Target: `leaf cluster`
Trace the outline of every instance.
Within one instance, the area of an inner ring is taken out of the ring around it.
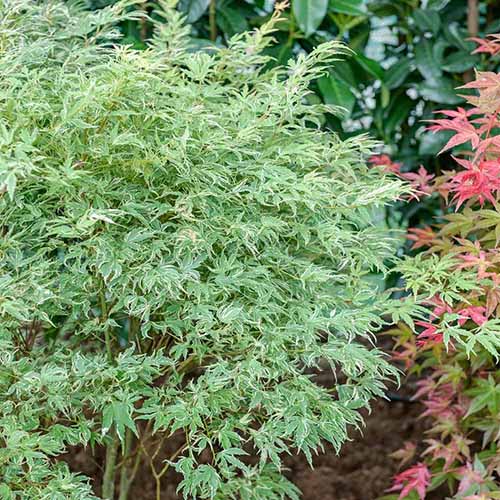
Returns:
[[[415,242],[414,248],[425,248],[423,252],[407,259],[398,267],[406,279],[406,287],[427,304],[428,312],[424,321],[420,320],[394,331],[397,338],[397,358],[404,360],[411,371],[422,374],[417,395],[426,407],[425,415],[431,416],[433,424],[429,432],[435,437],[426,441],[430,445],[424,453],[434,473],[430,490],[447,481],[456,498],[497,498],[489,495],[500,490],[498,479],[500,456],[498,449],[500,442],[500,346],[499,245],[498,228],[499,212],[498,197],[500,169],[498,159],[498,74],[490,72],[476,72],[476,79],[463,86],[468,89],[477,89],[477,95],[466,97],[468,107],[442,111],[443,117],[434,120],[430,129],[435,132],[448,131],[453,134],[443,150],[454,149],[455,168],[438,177],[429,191],[440,193],[448,212],[432,227],[414,229],[410,238]],[[478,41],[480,53],[497,54],[499,49],[498,35]],[[471,151],[463,150],[469,144]]]
[[[194,52],[181,14],[165,1],[155,10],[151,46],[143,51],[118,43],[117,22],[131,22],[144,18],[127,1],[90,13],[77,4],[7,0],[0,3],[0,387],[0,462],[2,499],[95,499],[87,482],[56,459],[71,445],[107,446],[102,498],[114,498],[115,477],[120,474],[120,499],[124,499],[141,461],[149,462],[157,484],[171,466],[184,475],[180,489],[185,498],[227,498],[262,499],[297,498],[297,489],[281,476],[283,454],[301,450],[309,459],[328,441],[338,450],[347,437],[348,427],[362,424],[358,411],[375,395],[383,395],[383,381],[396,373],[378,351],[369,349],[358,340],[378,330],[393,303],[374,289],[366,277],[374,269],[383,272],[394,247],[394,238],[373,222],[373,212],[398,197],[403,184],[365,165],[374,143],[363,136],[347,140],[318,129],[321,114],[337,110],[307,103],[309,85],[346,50],[333,40],[281,67],[271,67],[266,53],[279,13],[253,33],[234,36],[223,49]],[[183,445],[157,470],[155,460],[165,440],[183,435]],[[331,388],[318,385],[310,371],[321,364],[335,371],[339,379]],[[250,452],[259,458],[254,465],[244,458]]]

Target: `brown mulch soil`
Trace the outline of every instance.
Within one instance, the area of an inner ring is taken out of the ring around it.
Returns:
[[[399,402],[377,401],[373,406],[371,414],[366,416],[362,438],[354,432],[352,436],[353,440],[345,444],[338,457],[332,449],[314,460],[314,469],[310,468],[302,457],[296,456],[287,461],[290,470],[286,475],[303,491],[303,500],[373,500],[384,495],[392,483],[392,477],[398,471],[397,462],[388,455],[401,448],[405,441],[420,441],[425,430],[425,422],[418,418],[421,414],[422,408],[419,404]],[[443,500],[444,496],[441,491],[436,497],[428,496],[427,500]]]
[[[296,455],[286,458],[287,475],[302,491],[304,500],[374,500],[383,495],[390,486],[392,477],[397,471],[397,463],[388,454],[402,447],[405,441],[421,442],[426,426],[425,420],[417,418],[422,414],[422,406],[417,403],[378,400],[374,403],[371,414],[365,414],[366,426],[361,437],[358,433],[352,432],[353,440],[345,444],[340,454],[336,455],[333,449],[328,448],[324,454],[314,458],[314,470],[310,468],[303,456]],[[90,458],[88,450],[75,449],[63,458],[69,463],[72,470],[81,472],[91,477],[98,493],[100,488],[102,456],[102,451],[97,453],[97,462]],[[155,500],[155,483],[148,466],[145,462],[141,467],[128,497],[132,500]],[[180,500],[175,491],[180,478],[176,473],[169,473],[162,481],[162,500]],[[427,495],[427,500],[442,500],[447,497],[445,490]],[[166,453],[172,452],[167,449]]]

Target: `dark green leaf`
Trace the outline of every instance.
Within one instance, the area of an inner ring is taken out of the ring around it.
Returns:
[[[441,66],[442,66],[445,52],[450,46],[450,45],[447,41],[443,39],[438,39],[440,40],[435,41],[433,47],[433,51],[435,62]]]
[[[438,11],[444,9],[450,2],[450,0],[429,0],[427,3],[427,8],[430,9],[436,10]]]
[[[443,78],[430,82],[424,82],[417,87],[423,97],[440,104],[458,104],[463,102],[463,98],[457,95],[456,91],[453,84],[453,81],[445,78]]]
[[[230,37],[237,33],[240,33],[248,30],[248,25],[247,21],[243,15],[236,9],[230,7],[224,6],[217,10],[216,20],[219,27],[224,32],[227,37]]]
[[[218,42],[212,42],[211,40],[203,38],[189,37],[189,47],[191,51],[206,51],[208,52],[213,51],[216,46],[220,47],[222,45]]]
[[[361,25],[356,27],[356,29],[350,30],[349,37],[349,44],[350,48],[359,53],[363,52],[369,39],[370,35],[370,25],[366,22]]]
[[[415,104],[413,100],[403,94],[392,100],[387,110],[387,115],[384,121],[384,129],[386,134],[389,135],[397,129],[409,115],[410,111],[414,108]]]
[[[479,58],[466,52],[455,52],[445,58],[444,63],[442,67],[444,71],[454,73],[460,73],[470,69],[479,63]]]
[[[379,17],[385,17],[403,15],[405,14],[404,6],[400,5],[396,2],[387,0],[381,0],[374,2],[370,2],[368,5],[368,9]]]
[[[353,87],[357,87],[358,83],[355,72],[354,72],[350,61],[336,61],[333,67],[330,72],[337,78],[341,80],[349,86]]]
[[[486,33],[489,34],[495,34],[499,32],[500,30],[500,19],[495,19],[495,20],[488,24],[485,30]]]
[[[292,5],[293,14],[294,14],[300,27],[306,36],[309,36],[316,31],[326,14],[328,6],[328,0],[293,0]]]
[[[330,4],[329,6],[331,11],[346,14],[354,16],[362,16],[366,15],[366,11],[364,8],[364,0],[330,0]]]
[[[399,60],[388,69],[385,73],[385,78],[384,82],[389,89],[393,89],[399,87],[406,79],[413,69],[411,61],[407,59]]]
[[[385,109],[388,105],[390,101],[390,92],[386,85],[383,82],[381,85],[381,107]]]
[[[439,15],[437,11],[426,9],[416,9],[413,14],[413,17],[417,27],[423,32],[432,32],[434,35],[438,33],[441,23]]]
[[[443,32],[445,36],[449,43],[456,47],[469,53],[475,48],[475,44],[471,42],[466,41],[469,35],[466,29],[461,27],[456,23],[453,23],[449,25],[443,24]]]
[[[415,59],[417,67],[420,72],[425,79],[433,82],[438,81],[442,74],[442,71],[440,65],[436,59],[432,44],[426,39],[424,39],[416,44],[415,51]]]
[[[180,0],[178,7],[180,11],[186,15],[186,21],[189,23],[193,23],[200,19],[207,9],[209,4],[210,0]]]
[[[350,116],[353,110],[356,100],[348,85],[333,76],[324,76],[318,80],[318,85],[321,93],[326,104],[341,106],[347,110],[348,116]]]
[[[268,49],[268,54],[277,60],[276,61],[272,61],[268,64],[274,65],[275,64],[284,65],[293,57],[293,53],[292,48],[286,45],[280,45],[276,44]]]
[[[375,78],[383,81],[385,75],[383,69],[378,62],[363,55],[357,54],[354,58],[357,63],[370,75]]]

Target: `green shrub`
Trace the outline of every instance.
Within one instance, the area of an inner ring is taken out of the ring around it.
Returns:
[[[113,45],[118,35],[112,26],[121,19],[137,19],[138,13],[123,14],[126,3],[92,13],[59,2],[0,1],[0,215],[1,219],[0,374],[1,497],[21,499],[95,499],[86,480],[74,474],[57,457],[71,445],[106,445],[102,498],[113,498],[115,489],[124,500],[141,460],[150,461],[155,438],[183,434],[185,443],[155,474],[158,484],[171,465],[185,476],[180,488],[186,498],[296,499],[298,490],[281,476],[280,454],[298,449],[309,457],[327,440],[338,450],[347,435],[348,425],[360,425],[358,410],[383,391],[384,380],[394,372],[379,352],[355,340],[368,336],[383,324],[382,315],[395,306],[375,290],[365,276],[374,269],[384,270],[384,262],[393,252],[393,239],[374,221],[374,210],[399,196],[402,184],[365,165],[372,143],[364,137],[344,141],[313,126],[326,107],[306,104],[307,88],[345,49],[336,42],[327,43],[283,68],[270,69],[262,50],[271,43],[270,35],[277,15],[259,31],[234,37],[227,48],[210,53],[189,51],[187,31],[179,14],[165,3],[157,14],[168,22],[156,25],[152,47],[143,51]],[[317,386],[309,371],[324,359],[341,376],[332,388]],[[254,453],[260,460],[252,465],[244,461],[245,453]],[[205,449],[210,451],[209,461],[199,458]]]

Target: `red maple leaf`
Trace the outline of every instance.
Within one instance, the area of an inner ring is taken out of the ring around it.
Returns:
[[[500,107],[500,103],[499,99],[500,93],[500,74],[492,72],[476,72],[476,79],[458,88],[471,89],[476,89],[480,92],[478,96],[469,95],[465,97],[469,103],[478,108],[484,114],[485,114],[496,122],[496,113]]]
[[[379,155],[374,155],[370,157],[368,161],[373,165],[379,166],[383,167],[383,171],[397,174],[398,176],[400,173],[401,163],[393,162],[389,156],[385,154]]]
[[[459,325],[464,325],[469,318],[475,323],[480,326],[487,321],[486,310],[485,306],[469,306],[458,311],[460,318],[458,321]]]
[[[421,165],[417,172],[412,172],[400,173],[399,176],[403,179],[409,181],[414,192],[411,196],[417,199],[419,194],[428,195],[433,192],[433,187],[429,183],[434,177],[434,175],[427,172],[425,168]]]
[[[422,463],[417,463],[417,464],[402,472],[394,477],[394,485],[387,491],[400,491],[399,499],[405,498],[411,491],[416,491],[419,496],[420,500],[424,500],[425,498],[426,490],[430,483],[431,474],[427,466]]]
[[[482,250],[478,241],[474,242],[475,252],[469,252],[457,256],[464,262],[457,266],[457,270],[472,268],[477,268],[479,280],[489,277],[492,273],[488,273],[488,269],[496,264],[497,259],[493,252],[493,262],[490,258],[490,253]]]
[[[414,362],[417,354],[417,348],[416,344],[409,341],[407,341],[399,345],[404,349],[400,350],[394,350],[391,355],[392,359],[396,361],[404,362],[406,370],[410,369]]]
[[[473,443],[473,441],[465,438],[465,437],[458,434],[454,434],[448,443],[444,443],[441,441],[434,439],[429,439],[424,441],[430,445],[423,453],[423,455],[430,454],[432,455],[433,459],[443,459],[445,462],[443,468],[444,471],[448,471],[455,461],[463,463],[464,459],[470,459],[470,452],[469,445]]]
[[[426,416],[430,415],[440,419],[449,419],[454,417],[454,414],[452,410],[452,405],[455,395],[455,390],[451,384],[445,384],[428,394],[426,398],[422,402],[426,408],[422,416]]]
[[[476,74],[476,79],[465,84],[457,88],[474,89],[484,89],[493,90],[496,86],[500,85],[500,74],[494,72],[488,71],[482,72],[478,71]]]
[[[485,288],[486,294],[486,314],[488,317],[491,316],[500,303],[500,275],[494,272],[484,273],[484,277],[489,278],[493,284],[492,288],[488,287]]]
[[[452,118],[450,119],[444,118],[429,120],[433,125],[429,126],[428,130],[433,132],[442,131],[454,131],[455,133],[441,150],[439,154],[456,146],[470,141],[473,148],[477,148],[481,140],[480,131],[469,121],[469,117],[478,113],[478,110],[474,108],[467,110],[463,108],[459,107],[456,111],[452,110],[441,110],[436,112]]]
[[[431,315],[435,318],[440,318],[443,314],[448,313],[452,313],[453,311],[452,307],[448,304],[440,297],[437,295],[432,298],[425,303],[427,303],[434,306]]]
[[[472,198],[477,197],[481,206],[487,200],[494,204],[496,197],[492,194],[500,189],[500,163],[498,160],[492,161],[482,161],[476,164],[468,160],[456,158],[454,159],[466,170],[456,173],[452,180],[452,184],[451,191],[455,193],[454,199],[457,203],[457,209],[466,201]]]
[[[418,388],[417,392],[414,395],[412,399],[416,400],[424,396],[433,392],[438,386],[437,382],[430,375],[424,378],[415,382]]]
[[[430,343],[434,344],[443,342],[443,333],[438,332],[438,327],[431,323],[423,321],[416,321],[415,323],[416,325],[424,327],[424,330],[418,334],[418,338],[417,342],[416,342],[418,346],[426,346]]]
[[[433,378],[444,374],[438,370],[431,376],[417,382],[418,390],[413,397],[414,401],[418,399],[426,408],[421,417],[430,416],[437,420],[442,429],[454,429],[456,424],[463,416],[467,412],[470,402],[468,399],[462,396],[460,385],[449,383],[441,384]]]
[[[396,450],[396,451],[389,454],[390,457],[400,460],[399,467],[400,467],[406,463],[412,461],[416,453],[417,447],[415,443],[410,441],[406,441],[401,449]]]
[[[415,242],[411,248],[416,249],[426,246],[430,246],[434,240],[436,236],[432,228],[428,226],[422,228],[411,228],[408,230],[407,239]]]
[[[460,481],[457,493],[466,493],[472,485],[479,485],[484,484],[485,480],[482,474],[474,469],[470,462],[456,471],[460,478]]]
[[[468,39],[478,44],[478,47],[472,52],[473,54],[480,53],[486,53],[491,55],[495,55],[500,53],[500,35],[496,34],[490,34],[492,35],[487,35],[485,39],[477,38],[475,37]]]

